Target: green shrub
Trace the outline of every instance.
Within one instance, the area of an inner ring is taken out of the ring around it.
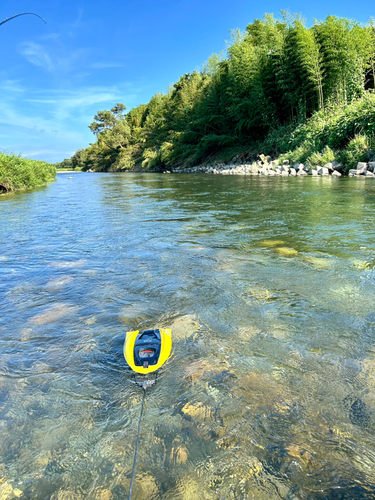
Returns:
[[[41,161],[26,159],[16,155],[0,153],[0,186],[2,187],[1,191],[11,191],[19,189],[25,189],[43,185],[53,180],[56,175],[56,169],[54,165]]]
[[[337,156],[339,161],[343,163],[345,166],[346,173],[351,169],[356,168],[357,163],[362,161],[366,161],[366,154],[370,147],[370,140],[367,136],[363,135],[356,135],[348,144],[346,148],[338,152]]]
[[[335,160],[335,154],[333,150],[328,146],[325,146],[321,152],[313,152],[307,159],[307,163],[313,167],[319,166],[323,166],[326,164]]]

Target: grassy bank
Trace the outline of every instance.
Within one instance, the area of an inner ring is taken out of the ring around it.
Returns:
[[[302,124],[285,126],[274,130],[267,137],[258,147],[267,154],[277,154],[281,160],[288,160],[291,164],[297,162],[307,163],[313,167],[337,160],[344,165],[346,171],[356,167],[357,162],[366,161],[371,155],[370,150],[375,150],[375,95],[374,91],[368,91],[360,98],[353,101],[348,105],[336,105],[317,112]]]
[[[16,190],[25,189],[44,185],[53,180],[56,175],[56,168],[51,164],[41,161],[26,159],[16,155],[0,153],[0,193],[10,192]]]

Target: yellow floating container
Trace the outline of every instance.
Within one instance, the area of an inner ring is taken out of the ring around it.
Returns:
[[[127,332],[124,344],[124,356],[131,369],[137,373],[146,374],[156,371],[163,365],[170,355],[172,347],[172,333],[170,329],[154,329],[156,330],[134,331]]]

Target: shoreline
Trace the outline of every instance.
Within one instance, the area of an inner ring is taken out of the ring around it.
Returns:
[[[358,162],[356,169],[350,169],[347,175],[345,173],[346,168],[343,164],[335,160],[322,166],[311,167],[309,164],[297,163],[290,165],[288,160],[285,160],[280,164],[278,160],[273,160],[263,155],[259,155],[258,160],[252,163],[242,163],[239,161],[233,161],[228,164],[223,163],[213,164],[204,164],[193,167],[183,168],[177,168],[165,171],[162,173],[202,173],[218,175],[251,175],[280,176],[284,177],[305,176],[357,177],[362,176],[362,177],[375,178],[375,161],[363,162]]]

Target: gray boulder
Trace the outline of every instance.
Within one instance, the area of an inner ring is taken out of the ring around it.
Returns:
[[[345,168],[343,164],[335,160],[333,160],[333,162],[331,164],[333,169],[337,171],[342,172],[344,169]],[[327,166],[326,164],[325,166]]]
[[[369,161],[373,161],[373,160],[375,157],[375,152],[371,149],[366,152],[366,157]]]
[[[357,169],[356,169],[358,173],[365,173],[367,170],[367,163],[363,162],[358,162],[357,167]]]
[[[324,168],[326,168],[330,171],[333,171],[334,170],[332,162],[330,162],[326,164],[325,163]]]
[[[332,177],[339,177],[343,175],[339,172],[335,170],[334,170],[332,174]]]

